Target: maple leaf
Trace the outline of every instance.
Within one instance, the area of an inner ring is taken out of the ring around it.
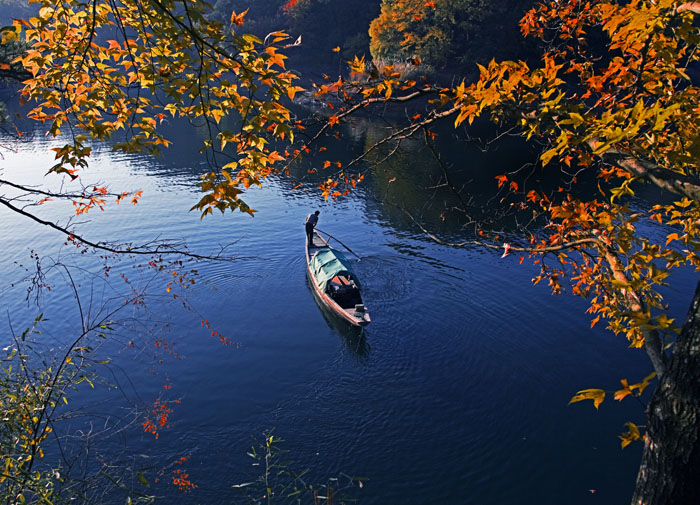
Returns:
[[[623,389],[619,390],[614,393],[614,399],[620,401],[630,394],[632,394],[632,390],[630,388],[626,379],[623,379],[620,381],[623,386]]]
[[[244,18],[246,15],[249,9],[246,9],[246,10],[239,14],[237,14],[234,10],[232,13],[230,20],[231,23],[241,27],[244,23]]]

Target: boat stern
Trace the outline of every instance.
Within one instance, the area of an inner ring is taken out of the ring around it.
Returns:
[[[352,314],[358,325],[363,326],[367,325],[371,322],[371,318],[364,305],[365,304],[356,304],[354,310],[353,314]]]

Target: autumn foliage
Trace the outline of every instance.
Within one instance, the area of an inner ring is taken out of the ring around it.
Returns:
[[[589,298],[593,324],[603,318],[614,332],[625,334],[633,346],[642,346],[651,332],[666,332],[673,328],[673,320],[667,317],[659,290],[672,268],[687,265],[700,267],[698,252],[699,184],[698,93],[686,70],[697,58],[698,31],[692,7],[672,0],[619,2],[574,0],[569,2],[546,2],[529,11],[520,24],[524,35],[539,39],[544,48],[539,66],[532,67],[523,61],[505,61],[479,65],[479,77],[472,85],[463,81],[453,88],[439,88],[401,82],[397,75],[367,71],[367,66],[350,61],[355,78],[346,88],[362,86],[362,98],[367,102],[380,99],[399,102],[432,94],[432,111],[401,131],[409,135],[449,116],[456,126],[471,124],[477,117],[486,116],[505,128],[516,128],[524,138],[538,141],[546,146],[538,160],[542,167],[558,171],[561,166],[571,172],[595,172],[600,182],[596,198],[578,199],[573,190],[550,193],[517,185],[512,175],[500,175],[498,185],[510,188],[510,198],[518,209],[532,212],[538,227],[523,230],[527,240],[521,244],[508,244],[508,251],[530,253],[541,270],[534,282],[547,281],[556,294],[569,287],[575,294]],[[422,21],[432,6],[410,0],[388,3],[372,30],[395,30],[390,37],[405,37],[398,32]],[[651,183],[678,196],[675,202],[631,208],[629,200],[638,184]],[[670,229],[661,243],[642,231],[652,222]],[[406,35],[407,48],[419,47]],[[579,178],[572,176],[569,183],[574,186]]]
[[[405,61],[412,58],[419,58],[434,67],[440,67],[454,58],[463,59],[458,53],[466,50],[469,46],[466,41],[470,35],[473,37],[479,25],[491,12],[489,4],[480,0],[461,0],[457,1],[437,0],[386,0],[382,2],[381,13],[370,25],[370,50],[374,60],[397,61]]]
[[[475,61],[487,61],[492,58],[513,58],[523,54],[524,43],[518,37],[518,19],[534,3],[527,0],[503,0],[499,2],[490,2],[483,0],[382,0],[381,13],[370,24],[370,51],[374,60],[394,64],[407,61],[413,58],[421,58],[427,68],[451,73],[472,73]]]
[[[293,133],[288,124],[290,113],[280,100],[293,97],[300,88],[293,85],[294,75],[286,70],[282,44],[288,39],[284,32],[271,33],[266,40],[238,32],[246,12],[232,13],[229,25],[209,19],[207,3],[170,0],[147,2],[128,0],[117,2],[98,1],[85,5],[42,0],[37,17],[15,21],[12,27],[2,32],[4,42],[19,39],[26,41],[29,49],[16,61],[32,74],[22,89],[22,97],[33,106],[28,116],[47,125],[49,135],[67,135],[72,140],[56,151],[56,164],[50,171],[78,178],[80,169],[87,166],[91,150],[90,142],[111,140],[114,148],[125,152],[143,151],[154,154],[171,144],[158,126],[165,120],[183,118],[205,125],[209,136],[202,147],[214,169],[202,183],[204,195],[195,208],[205,214],[214,210],[236,209],[250,213],[254,212],[238,197],[246,188],[261,181],[283,157],[268,144],[271,139],[292,140]],[[87,200],[81,208],[86,210],[98,202]],[[241,125],[233,129],[230,120],[238,121]]]

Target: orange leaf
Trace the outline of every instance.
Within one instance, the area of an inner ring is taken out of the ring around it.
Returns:
[[[244,18],[247,13],[249,9],[247,9],[240,14],[236,14],[235,10],[234,12],[233,10],[230,21],[233,24],[240,26],[244,24]]]
[[[281,161],[285,159],[284,157],[280,155],[277,151],[274,151],[268,155],[268,160],[273,163],[277,161]]]
[[[131,199],[131,203],[134,205],[136,205],[138,201],[138,199],[142,196],[143,190],[138,190],[140,191],[135,192],[133,198]]]
[[[623,379],[620,381],[623,387],[623,389],[619,390],[614,393],[614,399],[620,401],[633,392],[630,388],[626,379]]]
[[[287,89],[287,94],[290,99],[293,100],[296,93],[304,90],[304,88],[297,86],[292,86],[288,88]]]

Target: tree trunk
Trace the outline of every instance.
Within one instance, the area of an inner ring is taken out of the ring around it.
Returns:
[[[700,501],[700,286],[699,282],[682,331],[675,344],[671,358],[652,396],[647,412],[647,434],[635,490],[632,501],[632,505],[698,505]]]

